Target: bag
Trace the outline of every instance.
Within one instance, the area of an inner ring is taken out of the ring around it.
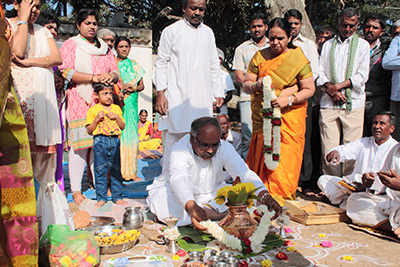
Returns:
[[[39,259],[40,266],[60,266],[64,267],[75,266],[86,266],[88,267],[95,266],[100,263],[100,250],[93,234],[87,231],[71,231],[67,225],[55,225],[53,224],[48,226],[47,230],[39,242],[39,246],[41,251]]]
[[[64,195],[61,191],[56,183],[52,182],[48,183],[42,183],[40,186],[37,202],[37,212],[39,231],[39,237],[41,237],[43,233],[47,229],[48,225],[53,224],[63,224],[67,225],[71,230],[75,230],[72,215],[69,208],[67,201]]]

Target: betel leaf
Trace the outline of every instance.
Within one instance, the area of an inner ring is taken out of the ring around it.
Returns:
[[[182,227],[178,227],[179,232],[181,236],[180,240],[186,237],[191,239],[195,243],[197,243],[203,241],[203,238],[202,238],[200,233],[197,230],[190,226],[180,226]]]
[[[206,247],[207,243],[207,242],[194,243],[186,241],[185,239],[181,239],[177,241],[177,242],[180,247],[186,251],[202,251],[208,247]]]
[[[245,203],[247,200],[248,196],[246,192],[246,188],[242,188],[238,195],[236,199],[236,203]]]
[[[236,203],[237,195],[236,193],[232,191],[228,191],[228,195],[229,203]]]
[[[249,195],[253,194],[262,187],[257,187],[259,188],[256,188],[252,190],[248,193]]]

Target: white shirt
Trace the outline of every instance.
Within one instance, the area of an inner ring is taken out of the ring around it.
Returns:
[[[301,32],[293,41],[293,45],[300,47],[308,60],[309,60],[313,75],[313,79],[316,80],[318,77],[319,57],[319,56],[315,42],[301,35]]]
[[[212,107],[213,97],[224,97],[224,93],[221,84],[221,74],[220,65],[217,53],[213,31],[207,26],[202,23],[196,28],[191,25],[185,18],[165,28],[162,32],[157,57],[155,63],[155,76],[157,91],[166,90],[165,94],[168,101],[168,113],[160,119],[159,126],[160,131],[167,129],[171,133],[184,133],[190,131],[190,125],[193,120],[200,117],[212,115]]]
[[[269,47],[269,41],[267,37],[264,44],[261,48],[253,39],[248,40],[244,42],[235,49],[235,52],[233,62],[233,70],[240,70],[244,72],[244,75],[247,71],[247,70],[249,63],[256,52],[265,48]],[[241,87],[240,94],[240,101],[250,101],[250,98],[251,100],[250,94],[245,93]]]
[[[210,160],[204,160],[196,155],[193,150],[190,140],[190,134],[183,137],[179,142],[175,144],[172,150],[170,160],[170,173],[165,176],[164,181],[158,180],[154,182],[166,187],[170,186],[184,208],[186,202],[190,200],[199,200],[203,203],[214,199],[216,191],[221,187],[225,185],[223,173],[223,167],[233,177],[239,176],[242,182],[250,182],[254,183],[255,187],[261,187],[256,194],[266,189],[260,178],[252,171],[248,167],[243,160],[235,150],[232,145],[225,141],[221,140],[221,144],[214,157]]]
[[[225,94],[229,91],[231,91],[235,90],[235,88],[231,77],[229,73],[221,69],[221,80],[222,86],[224,90],[224,94]]]
[[[382,170],[386,171],[390,171],[391,168],[400,175],[400,143],[398,143],[390,152],[387,157],[387,159],[382,169]],[[390,199],[392,200],[396,200],[396,201],[400,200],[400,191],[396,191],[389,188],[386,188],[386,192]]]
[[[368,80],[369,74],[370,47],[368,42],[361,38],[359,38],[356,54],[355,56],[353,70],[350,78],[352,85],[352,90],[351,94],[352,100],[352,109],[364,108],[365,104],[365,84]],[[335,52],[335,60],[336,74],[338,82],[343,82],[345,79],[345,75],[347,64],[349,49],[349,44],[353,36],[351,36],[343,42],[337,37],[338,40]],[[317,86],[321,86],[328,82],[331,82],[330,71],[330,61],[329,57],[332,44],[334,39],[332,39],[324,43],[320,57],[318,77],[317,82]],[[322,108],[334,108],[334,104],[332,98],[323,91],[320,104]]]
[[[384,143],[378,146],[375,141],[374,136],[370,137],[365,137],[349,143],[344,145],[341,145],[330,150],[328,153],[334,150],[338,151],[340,158],[339,162],[343,162],[349,160],[356,160],[355,165],[353,173],[347,176],[348,180],[352,182],[355,181],[361,183],[361,177],[363,173],[370,172],[376,173],[381,170],[390,151],[398,142],[391,137]],[[374,183],[371,189],[379,191],[382,187],[379,178],[377,178]]]

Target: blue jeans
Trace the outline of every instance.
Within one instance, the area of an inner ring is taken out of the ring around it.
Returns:
[[[118,136],[113,136],[96,135],[94,138],[93,153],[94,151],[94,167],[95,181],[97,200],[107,202],[107,174],[110,170],[112,201],[115,202],[118,200],[122,199],[122,192],[123,190],[120,159],[120,140]]]
[[[251,102],[249,101],[241,101],[240,104],[240,112],[241,124],[242,144],[242,155],[241,155],[244,160],[246,160],[249,147],[252,135],[252,119]]]

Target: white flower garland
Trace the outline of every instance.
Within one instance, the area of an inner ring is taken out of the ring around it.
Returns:
[[[167,239],[172,241],[177,240],[180,235],[178,228],[178,227],[175,226],[171,228],[166,228],[168,229],[164,230],[164,234]]]
[[[263,215],[258,226],[256,230],[253,234],[249,239],[251,242],[251,247],[254,253],[258,253],[263,249],[262,243],[265,239],[265,238],[268,233],[270,224],[271,224],[271,219],[274,213],[269,211],[267,206],[262,205],[257,208]],[[209,220],[207,221],[203,221],[199,223],[203,226],[206,227],[212,236],[225,245],[235,250],[242,251],[241,240],[236,237],[225,232],[223,228],[221,227],[215,222]]]
[[[263,107],[262,111],[263,115],[263,124],[264,146],[264,160],[266,165],[268,169],[273,170],[277,168],[279,164],[280,158],[280,152],[281,138],[280,134],[281,116],[281,108],[272,108],[271,101],[277,98],[273,88],[272,83],[270,76],[265,76],[263,79]]]

